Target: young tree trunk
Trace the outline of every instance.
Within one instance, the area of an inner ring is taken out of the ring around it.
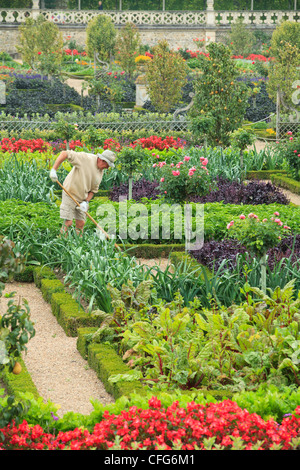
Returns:
[[[264,253],[260,259],[261,273],[261,288],[264,294],[266,294],[266,253]]]

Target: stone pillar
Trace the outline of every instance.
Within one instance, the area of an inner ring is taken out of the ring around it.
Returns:
[[[39,0],[32,0],[33,3],[32,8],[32,18],[35,19],[37,18],[40,13],[40,7],[39,2],[40,4]]]
[[[137,78],[135,84],[136,82],[136,106],[141,108],[144,104],[149,98],[147,90],[145,72],[145,67],[142,65],[138,67],[139,69],[140,74]]]
[[[6,85],[4,81],[0,80],[0,104],[6,104]]]
[[[216,38],[215,26],[214,5],[214,0],[207,0],[207,13],[206,17],[207,17],[206,23],[206,27],[205,40],[206,44],[210,42],[215,42]]]

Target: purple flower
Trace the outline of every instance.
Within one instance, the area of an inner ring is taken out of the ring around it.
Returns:
[[[51,412],[52,417],[54,421],[60,420],[59,419],[59,417],[55,416],[53,412]]]

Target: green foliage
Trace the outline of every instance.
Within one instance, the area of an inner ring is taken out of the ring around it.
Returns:
[[[137,27],[132,23],[126,23],[126,25],[121,28],[117,36],[116,45],[117,58],[120,65],[131,77],[136,67],[135,62],[135,58],[140,48],[141,40],[139,31]]]
[[[30,400],[17,401],[14,396],[8,396],[1,400],[0,401],[0,441],[4,439],[4,435],[1,430],[14,421],[15,425],[17,425],[21,423],[30,408]],[[1,388],[0,393],[1,395]]]
[[[247,56],[253,52],[253,47],[255,43],[255,37],[253,32],[249,29],[247,27],[244,23],[244,18],[238,18],[235,23],[231,24],[231,31],[229,36],[230,48],[233,54],[238,55]]]
[[[8,363],[10,372],[13,371],[16,361],[20,357],[22,352],[27,350],[26,344],[28,343],[29,339],[35,335],[35,330],[33,324],[30,319],[30,311],[27,300],[23,300],[24,308],[19,304],[15,304],[13,300],[8,301],[8,310],[2,317],[0,321],[0,344],[6,351],[1,351],[0,369],[1,368]]]
[[[30,319],[30,312],[27,301],[23,300],[24,308],[19,304],[16,305],[12,299],[8,303],[8,309],[0,319],[0,372],[6,367],[9,372],[16,372],[14,368],[18,359],[21,357],[22,352],[27,350],[26,345],[30,338],[34,336],[35,332],[33,324]],[[0,298],[4,287],[3,281],[7,281],[12,274],[19,271],[22,264],[22,259],[14,253],[15,243],[0,236]],[[28,410],[30,406],[29,402],[17,402],[14,396],[6,396],[0,407],[0,429],[5,427],[9,423],[13,421],[19,423],[24,415]],[[0,430],[0,440],[4,437]],[[13,297],[14,293],[8,296]]]
[[[169,50],[167,41],[160,41],[153,49],[153,59],[147,63],[146,70],[147,89],[152,103],[160,112],[166,113],[178,102],[181,96],[183,86],[187,80],[187,65],[180,54]]]
[[[284,21],[279,25],[278,25],[272,35],[271,42],[271,51],[273,56],[278,60],[280,60],[283,51],[288,45],[293,46],[299,51],[300,47],[300,24],[296,22],[292,21]]]
[[[256,138],[254,131],[252,129],[246,130],[248,129],[239,128],[231,133],[230,138],[231,144],[233,148],[237,148],[241,151],[245,150],[248,146],[253,144]]]
[[[238,305],[233,304],[229,308],[217,307],[212,301],[210,309],[203,309],[196,298],[188,307],[184,307],[182,298],[178,293],[170,304],[156,303],[156,313],[137,321],[136,317],[128,318],[127,327],[120,335],[120,342],[123,353],[123,359],[136,371],[134,377],[161,390],[177,388],[186,389],[199,387],[210,390],[225,389],[233,391],[257,389],[262,381],[277,385],[298,384],[299,380],[298,359],[299,327],[300,323],[299,310],[300,295],[295,299],[294,282],[290,281],[283,289],[277,288],[267,296],[257,288],[252,288],[246,283],[243,291],[247,300]],[[122,374],[110,379],[117,382],[132,380],[127,374]]]
[[[145,155],[145,151],[138,144],[134,147],[126,147],[128,146],[123,147],[119,154],[119,158],[118,159],[121,166],[122,171],[126,173],[131,176],[135,173],[139,171],[139,167]]]
[[[105,61],[109,60],[114,50],[115,46],[116,34],[116,30],[112,21],[111,18],[106,15],[98,15],[88,22],[86,31],[87,37],[87,53],[90,58],[94,59],[94,54],[99,54],[99,60]]]
[[[281,109],[282,113],[286,109],[286,113],[292,107],[296,107],[293,99],[294,88],[296,88],[299,81],[299,71],[298,71],[300,59],[300,51],[299,46],[285,42],[284,47],[278,48],[276,60],[275,61],[270,68],[269,73],[269,79],[267,83],[267,93],[275,102],[277,98],[277,89],[279,86],[280,92]],[[300,31],[297,32],[300,36]]]
[[[18,272],[22,269],[23,265],[23,260],[18,253],[16,256],[14,252],[15,243],[8,239],[0,235],[0,297],[4,286],[3,282],[10,280],[14,273]]]
[[[189,113],[190,117],[194,118],[200,114],[214,118],[214,125],[210,126],[207,136],[207,144],[214,146],[220,145],[225,148],[229,143],[229,136],[231,132],[239,127],[246,110],[248,96],[244,85],[235,81],[239,73],[231,56],[231,52],[229,48],[221,43],[211,43],[206,47],[210,57],[202,56],[199,57],[201,72],[195,83],[195,98],[194,103]]]
[[[141,318],[140,310],[144,310],[146,311],[150,309],[151,286],[154,282],[150,279],[142,281],[136,288],[131,280],[123,284],[120,290],[108,284],[107,289],[111,299],[112,313],[107,313],[100,310],[96,310],[91,313],[101,318],[102,322],[100,328],[91,335],[90,338],[93,342],[108,341],[108,340],[112,343],[116,338],[126,327],[129,318],[134,316],[136,320]]]
[[[277,152],[286,158],[288,162],[292,177],[297,181],[300,181],[300,135],[294,135],[290,131],[285,137],[285,138],[281,140],[279,144],[277,144]]]
[[[201,165],[201,162],[198,162],[197,166],[193,165],[188,161],[186,161],[184,156],[183,161],[180,161],[174,164],[168,165],[164,165],[157,171],[160,179],[160,184],[161,194],[164,194],[165,199],[169,202],[174,202],[181,203],[185,201],[188,201],[191,196],[202,196],[208,193],[214,186],[208,171],[205,165]]]
[[[48,168],[38,168],[36,160],[27,163],[24,158],[15,156],[16,157],[11,157],[3,162],[3,166],[0,170],[0,200],[15,199],[34,202],[43,201],[51,202],[54,199],[53,186],[49,180],[49,172]]]
[[[48,21],[41,15],[35,20],[26,17],[25,24],[19,27],[20,35],[20,45],[16,47],[22,55],[23,61],[29,64],[34,69],[45,75],[55,75],[59,73],[62,59],[62,51],[63,43],[62,34],[59,30],[58,26],[52,22]]]
[[[194,142],[198,144],[200,142],[204,140],[204,141],[206,145],[207,139],[208,134],[209,136],[210,130],[215,125],[214,118],[210,113],[205,114],[207,115],[201,114],[197,116],[196,116],[191,119],[190,128],[193,135]]]
[[[230,222],[228,225],[228,236],[239,240],[241,244],[256,255],[260,256],[266,253],[270,249],[274,247],[279,243],[280,239],[288,234],[289,227],[283,224],[279,217],[279,213],[275,211],[273,217],[260,220],[256,214],[250,213],[247,217],[242,214],[238,220]]]
[[[86,145],[90,145],[93,148],[102,147],[104,142],[107,137],[107,133],[106,131],[101,129],[97,129],[93,126],[91,124],[85,131],[82,137],[81,138],[82,142]]]
[[[60,139],[65,140],[68,142],[71,140],[76,138],[77,132],[77,125],[71,122],[67,119],[62,118],[55,123],[54,124],[54,129],[59,137]]]

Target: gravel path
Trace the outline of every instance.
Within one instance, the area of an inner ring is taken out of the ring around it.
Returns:
[[[57,321],[51,310],[50,304],[44,301],[40,290],[32,283],[14,283],[7,283],[3,294],[15,291],[17,301],[19,296],[26,299],[29,303],[31,318],[35,325],[36,334],[27,344],[28,351],[24,359],[26,366],[39,393],[43,398],[45,402],[50,401],[61,406],[57,414],[61,417],[67,412],[72,411],[87,415],[93,411],[93,405],[89,402],[91,398],[98,400],[103,404],[114,403],[113,397],[107,393],[102,383],[77,350],[76,344],[77,338],[67,337],[64,331]],[[0,306],[0,314],[5,312],[8,299],[2,296]]]

